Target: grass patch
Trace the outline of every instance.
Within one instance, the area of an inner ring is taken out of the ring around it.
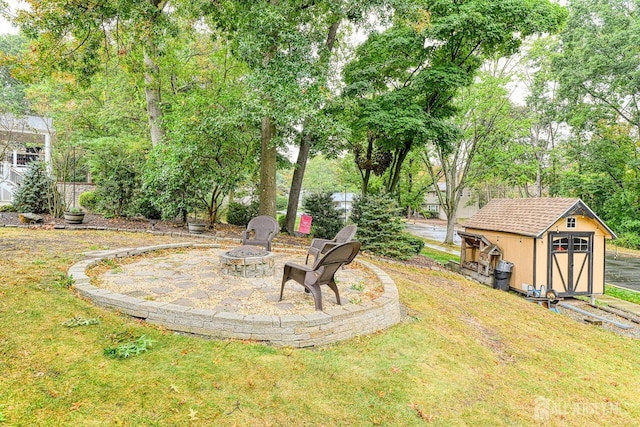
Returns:
[[[5,425],[247,426],[282,425],[372,426],[529,425],[636,425],[640,415],[640,399],[635,392],[640,381],[640,342],[581,324],[505,292],[499,292],[447,273],[393,264],[377,263],[394,279],[410,318],[388,330],[321,347],[306,349],[275,348],[251,341],[211,340],[176,334],[91,304],[64,287],[52,285],[92,245],[109,248],[146,246],[172,242],[171,237],[142,234],[95,231],[28,230],[0,228],[0,241],[13,249],[0,258],[0,418]],[[136,342],[142,337],[155,341],[151,350],[123,361],[105,357],[102,349]],[[74,316],[102,320],[89,328],[67,328],[61,324]],[[47,261],[42,265],[33,265],[33,259]]]
[[[447,264],[450,259],[459,263],[460,259],[459,255],[454,255],[449,253],[445,251],[441,251],[430,247],[424,246],[420,253],[425,256],[434,260],[441,264]]]
[[[622,300],[638,304],[640,304],[640,292],[630,290],[608,285],[605,285],[605,294]]]

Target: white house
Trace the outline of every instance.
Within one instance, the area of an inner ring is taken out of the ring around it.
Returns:
[[[14,192],[22,180],[24,174],[30,162],[41,160],[51,165],[52,139],[55,133],[51,118],[32,116],[17,117],[10,114],[0,114],[0,205],[11,204]]]
[[[442,220],[446,220],[446,214],[439,201],[437,191],[444,193],[446,190],[446,182],[439,182],[437,188],[433,186],[425,197],[425,202],[424,206],[426,211],[430,213],[435,217]],[[474,215],[480,208],[477,198],[474,198],[471,189],[464,188],[461,196],[456,216],[457,219],[467,219]]]
[[[332,197],[334,208],[341,212],[345,215],[345,219],[349,215],[352,209],[354,199],[355,195],[354,193],[346,192],[337,192],[332,194]]]

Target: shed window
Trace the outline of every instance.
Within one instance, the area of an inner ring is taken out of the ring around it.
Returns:
[[[576,218],[574,217],[570,217],[566,218],[566,228],[576,228]]]
[[[554,238],[553,243],[553,251],[567,251],[568,249],[568,239],[567,237],[564,237],[560,238]]]
[[[589,240],[585,238],[574,237],[573,242],[573,251],[576,252],[587,252],[589,249]]]

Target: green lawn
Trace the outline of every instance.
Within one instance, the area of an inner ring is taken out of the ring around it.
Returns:
[[[425,256],[429,258],[433,259],[441,264],[446,265],[448,261],[452,260],[459,263],[460,259],[460,255],[454,255],[447,252],[438,250],[430,247],[425,246],[420,253]]]
[[[621,288],[615,286],[609,285],[605,285],[605,294],[607,295],[638,304],[640,304],[640,292],[635,291]]]
[[[0,228],[0,382],[0,425],[17,426],[391,426],[455,425],[494,426],[538,425],[623,426],[636,425],[640,415],[640,397],[636,391],[640,380],[640,342],[581,324],[508,293],[497,291],[451,274],[384,263],[379,264],[396,282],[408,318],[389,330],[324,347],[304,349],[276,348],[254,342],[210,340],[175,334],[93,305],[66,288],[62,273],[87,250],[154,245],[172,239],[144,234],[79,231],[52,231]],[[124,338],[144,336],[155,342],[141,355],[123,360],[106,357],[103,350]],[[73,318],[100,319],[99,324],[71,328],[61,324]]]

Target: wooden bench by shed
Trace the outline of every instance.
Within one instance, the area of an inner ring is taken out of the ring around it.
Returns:
[[[577,198],[528,198],[524,199],[493,199],[465,223],[465,230],[459,233],[462,239],[461,252],[461,268],[463,272],[486,275],[487,271],[497,266],[493,263],[498,252],[493,249],[486,266],[487,258],[482,259],[482,251],[494,244],[501,252],[501,258],[514,264],[508,286],[519,291],[526,290],[523,286],[532,285],[536,287],[545,286],[556,291],[560,297],[570,297],[578,295],[592,295],[604,293],[604,275],[606,240],[616,238],[615,234],[606,225],[583,201]]]

